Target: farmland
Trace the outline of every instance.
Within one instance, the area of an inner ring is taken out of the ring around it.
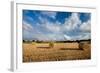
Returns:
[[[83,42],[78,43],[80,42],[52,42],[54,43],[47,42],[43,42],[39,43],[35,42],[27,43],[23,42],[23,46],[22,44],[23,50],[23,62],[35,62],[50,61],[57,61],[72,60],[84,60],[91,59],[91,43],[90,43],[87,41],[81,41]]]

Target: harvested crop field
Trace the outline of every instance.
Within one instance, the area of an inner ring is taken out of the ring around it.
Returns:
[[[91,59],[91,44],[86,42],[79,43],[75,42],[69,43],[52,43],[54,44],[46,43],[37,43],[31,42],[33,43],[23,43],[23,62],[35,62],[50,61],[56,61],[71,60],[82,60]]]

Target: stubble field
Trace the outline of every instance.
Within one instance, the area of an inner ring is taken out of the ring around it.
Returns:
[[[79,43],[75,42],[69,43],[53,43],[53,47],[49,45],[51,44],[47,43],[36,43],[32,42],[34,43],[23,43],[23,62],[35,62],[50,61],[57,61],[72,60],[84,60],[91,59],[91,44],[86,42],[83,42],[80,46]]]

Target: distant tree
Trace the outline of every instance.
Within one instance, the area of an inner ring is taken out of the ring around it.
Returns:
[[[32,42],[35,42],[35,40],[32,40]]]
[[[25,42],[25,40],[22,41]]]

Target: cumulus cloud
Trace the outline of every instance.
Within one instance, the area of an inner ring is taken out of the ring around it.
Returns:
[[[60,31],[61,30],[60,23],[58,21],[54,22],[49,21],[47,18],[42,18],[40,15],[39,19],[41,23],[42,24],[38,24],[38,27],[41,27],[42,30],[42,27],[45,31],[49,31],[53,33],[55,32],[56,33]]]
[[[90,33],[91,29],[90,31],[91,27],[90,28],[91,24],[90,22],[92,21],[88,20],[89,21],[85,22],[82,23],[79,17],[79,13],[72,13],[70,17],[69,18],[65,18],[65,22],[63,23],[57,22],[59,21],[52,22],[47,19],[48,18],[43,18],[42,16],[38,16],[38,18],[41,23],[37,23],[37,25],[35,25],[35,27],[28,23],[24,22],[23,23],[23,28],[24,32],[23,34],[24,36],[28,36],[29,39],[31,35],[32,40],[33,39],[42,40],[76,40],[87,39],[91,38]],[[44,12],[45,11],[41,12],[41,14],[49,17],[55,19],[57,13],[55,12],[48,12],[50,11],[46,12],[48,11]],[[76,35],[76,36],[72,34],[72,36],[71,36],[66,33],[72,33],[70,32],[77,30],[75,29],[80,30],[81,30],[81,34],[80,32],[75,32],[80,34],[78,35]]]
[[[60,25],[56,24],[58,23],[53,23],[47,22],[44,26],[46,29],[52,32],[57,33],[61,31],[61,29]]]
[[[79,14],[77,13],[72,13],[72,14],[68,19],[67,17],[64,23],[65,24],[63,24],[59,22],[54,22],[56,23],[50,22],[46,19],[44,19],[40,17],[40,19],[43,23],[44,27],[53,32],[67,32],[73,30],[78,27],[78,25],[82,24],[81,23],[81,20],[79,18]]]
[[[91,23],[89,19],[87,22],[82,22],[84,23],[80,26],[80,30],[84,32],[90,32],[91,30]]]
[[[73,30],[78,27],[78,25],[82,24],[81,23],[81,20],[79,18],[79,14],[77,13],[72,13],[72,14],[69,19],[66,19],[64,24],[63,27],[65,31],[68,31]]]

